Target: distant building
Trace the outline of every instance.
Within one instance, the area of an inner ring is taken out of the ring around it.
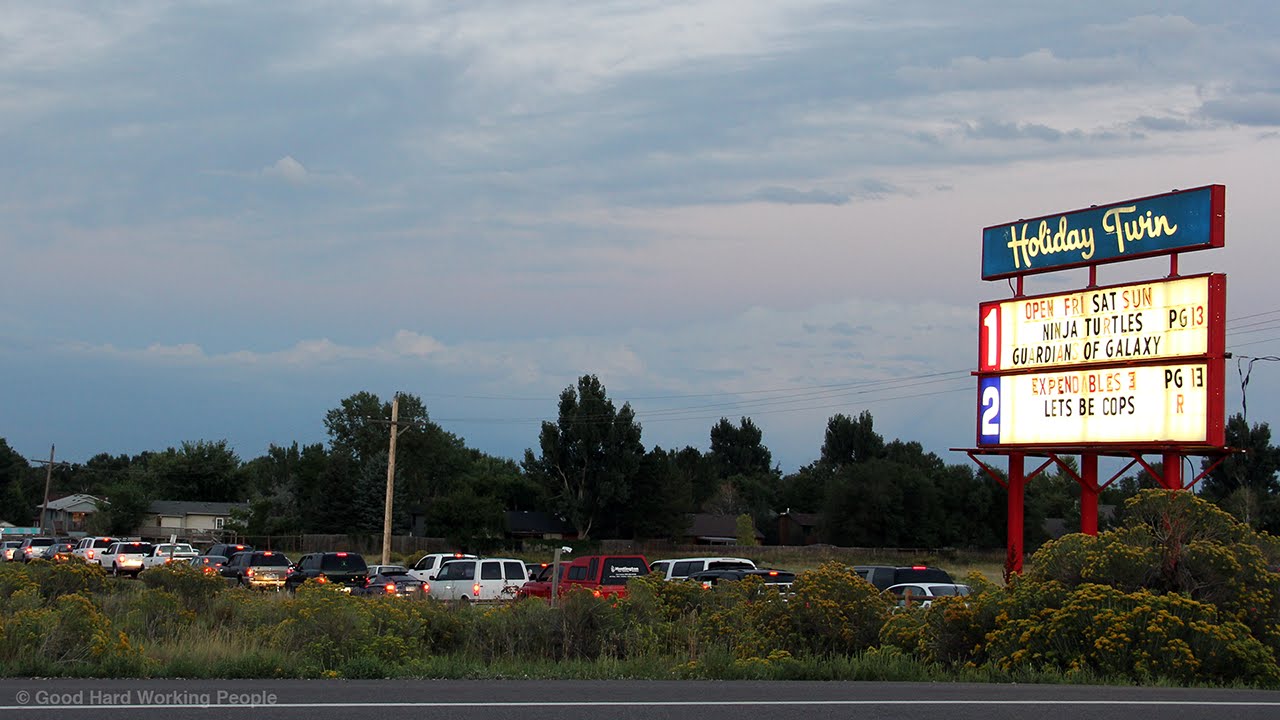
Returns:
[[[567,519],[553,513],[537,511],[506,511],[506,530],[508,538],[517,539],[577,539],[578,531]]]
[[[135,534],[140,537],[163,539],[173,535],[186,539],[212,539],[223,536],[225,525],[232,519],[232,509],[248,510],[248,505],[242,503],[185,501],[152,501]]]
[[[61,536],[86,534],[88,520],[106,503],[102,499],[86,494],[73,494],[49,500],[47,507],[37,506],[35,515],[39,517],[43,507],[44,513],[42,525],[49,534]]]
[[[689,514],[687,528],[680,538],[685,544],[734,545],[738,543],[737,534],[737,515],[721,515],[702,513]],[[765,535],[753,526],[753,530],[757,543],[761,543]]]
[[[820,542],[819,529],[822,514],[794,512],[789,508],[778,516],[778,544],[783,545],[812,545]]]

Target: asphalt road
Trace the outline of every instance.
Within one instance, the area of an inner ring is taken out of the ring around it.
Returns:
[[[0,718],[153,718],[165,720],[223,718],[385,720],[389,718],[449,718],[453,720],[598,720],[602,718],[732,720],[843,718],[894,718],[962,720],[1132,720],[1136,718],[1262,720],[1280,719],[1280,692],[1116,687],[842,682],[542,681],[366,680],[132,680],[0,679]]]

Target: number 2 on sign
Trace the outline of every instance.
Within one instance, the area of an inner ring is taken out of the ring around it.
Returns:
[[[998,378],[988,378],[983,381],[980,403],[981,415],[979,434],[982,441],[990,443],[998,443],[1000,435],[1000,391]]]

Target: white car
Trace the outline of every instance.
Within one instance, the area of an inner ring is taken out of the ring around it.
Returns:
[[[661,560],[650,563],[650,572],[657,574],[667,580],[683,580],[695,573],[715,569],[755,569],[756,565],[752,560],[744,558],[726,557],[692,557]]]
[[[884,591],[897,597],[898,608],[921,607],[929,607],[933,599],[940,597],[953,596],[967,596],[971,594],[971,589],[968,585],[953,583],[904,583],[891,586]]]
[[[161,543],[153,546],[152,552],[143,559],[143,570],[171,563],[189,563],[190,559],[200,555],[189,543]]]
[[[457,559],[475,559],[476,555],[465,554],[457,552],[454,553],[435,553],[424,555],[410,569],[410,575],[423,582],[430,581],[446,561]]]
[[[502,600],[514,600],[520,587],[527,581],[527,575],[523,561],[509,558],[485,558],[481,559],[453,559],[448,561],[431,580],[426,582],[428,596],[444,601],[469,602],[492,602]]]
[[[113,575],[127,575],[135,577],[142,571],[145,558],[151,553],[152,549],[151,543],[139,541],[119,541],[113,543],[105,550],[98,554],[98,562],[102,567]]]
[[[98,564],[98,557],[100,553],[110,547],[110,545],[120,540],[120,538],[107,537],[103,536],[81,538],[71,553],[88,563]]]

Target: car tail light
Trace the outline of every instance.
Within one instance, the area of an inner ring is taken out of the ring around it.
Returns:
[[[597,589],[593,591],[593,596],[598,598],[602,596],[601,591]]]
[[[421,589],[424,595],[425,594],[429,592],[429,584],[424,582],[422,583],[421,584]]]
[[[396,584],[393,582],[389,582],[385,584],[385,589],[386,593],[391,594],[395,594],[396,590]]]
[[[91,549],[86,552],[86,557],[90,560],[94,559],[95,555],[94,551]]]
[[[472,590],[474,596],[479,596],[481,589],[480,583],[474,583]]]
[[[246,576],[249,577],[253,577],[254,575],[254,568],[250,568],[246,570]]]
[[[317,583],[322,584],[328,583],[328,578],[322,573],[316,577]]]

